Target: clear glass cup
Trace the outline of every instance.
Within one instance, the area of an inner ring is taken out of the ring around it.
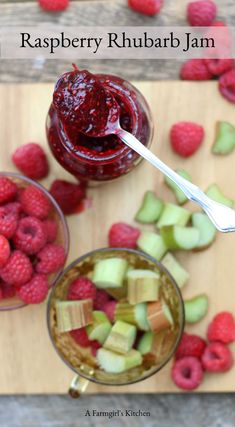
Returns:
[[[52,343],[58,354],[68,367],[77,374],[70,386],[69,392],[72,397],[79,397],[81,393],[85,390],[89,381],[109,386],[129,385],[143,380],[157,373],[172,357],[178,345],[182,335],[184,326],[184,309],[182,297],[179,289],[176,283],[170,274],[161,263],[157,261],[153,258],[139,251],[127,249],[111,248],[103,248],[91,252],[79,258],[67,267],[55,285],[48,300],[47,317],[48,330]],[[95,358],[91,355],[90,350],[80,347],[73,339],[69,333],[58,333],[55,304],[59,300],[66,300],[68,288],[71,282],[80,275],[88,275],[97,261],[103,259],[115,257],[124,257],[134,268],[145,269],[160,272],[163,285],[160,291],[171,311],[174,321],[174,326],[166,330],[166,334],[159,344],[158,362],[153,365],[152,361],[147,359],[138,367],[120,374],[110,374],[103,371],[97,366]]]
[[[103,138],[94,138],[88,137],[63,125],[52,103],[47,117],[46,126],[47,138],[52,153],[58,162],[69,172],[79,179],[87,182],[91,185],[115,179],[120,177],[132,171],[140,162],[142,158],[122,142],[117,136],[113,135]],[[121,107],[120,123],[123,128],[129,131],[141,141],[145,146],[150,147],[153,136],[153,121],[149,107],[145,99],[138,89],[128,82],[116,76],[101,74],[97,76],[103,85],[111,91]]]
[[[30,185],[32,185],[40,189],[46,196],[50,201],[53,207],[52,214],[51,212],[50,217],[56,221],[58,225],[58,232],[56,242],[64,247],[66,258],[67,258],[69,247],[69,233],[67,223],[63,213],[59,206],[55,200],[49,192],[40,184],[35,181],[28,178],[20,175],[16,173],[6,172],[0,172],[0,176],[4,176],[16,183],[18,187],[23,189]],[[17,296],[14,297],[0,300],[0,311],[14,310],[25,306],[26,304],[20,300]],[[49,284],[51,288],[58,278],[64,268],[61,268],[59,272],[49,275]]]

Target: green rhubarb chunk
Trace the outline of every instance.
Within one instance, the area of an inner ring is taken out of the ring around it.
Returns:
[[[116,321],[111,330],[104,344],[104,348],[119,353],[124,354],[130,351],[135,341],[137,332],[136,326],[127,323],[119,320],[117,321]]]
[[[160,279],[160,273],[155,272],[150,270],[145,270],[137,269],[129,272],[127,276],[128,286],[127,300],[131,304],[135,304],[143,302],[155,301],[158,300],[159,295]]]
[[[156,197],[155,193],[151,191],[147,191],[144,196],[144,198],[142,204],[135,217],[135,220],[142,223],[155,223],[158,219],[159,218],[163,208],[163,202],[159,199]]]
[[[188,199],[184,193],[171,179],[166,176],[165,177],[165,182],[168,187],[174,192],[177,202],[181,205],[182,205],[188,201]],[[177,169],[176,172],[181,176],[190,182],[192,182],[192,179],[190,175],[185,170],[181,169]]]
[[[152,349],[153,342],[155,334],[153,332],[149,331],[143,334],[138,344],[137,349],[142,355],[145,355],[150,353]]]
[[[216,229],[206,214],[201,212],[197,212],[192,214],[192,223],[193,227],[196,227],[199,231],[199,241],[196,248],[199,249],[203,249],[208,247],[212,244],[215,239],[216,235]]]
[[[150,330],[150,326],[147,317],[148,317],[147,308],[147,303],[141,303],[134,305],[132,305],[128,303],[118,303],[116,307],[115,314],[115,321],[120,320],[121,320],[136,326],[139,330],[147,331]]]
[[[216,134],[214,143],[212,147],[212,152],[215,154],[226,155],[230,153],[234,150],[235,146],[235,126],[227,122],[223,121],[219,121],[216,125]]]
[[[113,352],[104,348],[100,348],[97,353],[97,358],[99,365],[105,372],[114,374],[118,374],[129,370],[142,364],[142,355],[138,351],[133,349],[124,355]]]
[[[229,207],[233,207],[235,201],[223,195],[222,191],[221,190],[218,186],[217,184],[212,184],[207,188],[206,192],[207,196],[216,201]]]
[[[168,252],[161,261],[163,265],[170,273],[176,282],[179,287],[179,288],[183,288],[189,279],[189,274],[182,266],[179,262],[172,254]]]
[[[193,227],[184,227],[176,225],[172,226],[166,226],[161,228],[161,234],[168,249],[173,250],[181,249],[184,250],[190,250],[196,248],[198,244],[200,234],[197,228]]]
[[[167,248],[161,236],[153,232],[147,231],[143,231],[140,236],[137,242],[137,245],[139,249],[156,259],[159,260],[163,257],[167,250]]]
[[[204,294],[195,297],[191,299],[187,300],[184,301],[185,315],[185,321],[188,323],[196,323],[203,319],[207,313],[208,311],[208,296]]]
[[[184,208],[170,203],[166,203],[164,207],[163,211],[158,222],[157,223],[157,227],[161,229],[162,227],[170,225],[176,225],[185,226],[189,221],[191,216],[191,212]]]
[[[93,277],[92,279],[96,286],[97,287],[102,289],[111,288],[119,288],[123,286],[124,279],[128,268],[128,263],[125,259],[121,258],[109,258],[98,261],[95,265],[93,273]]]
[[[112,326],[109,320],[106,315],[103,311],[93,311],[93,324],[87,326],[86,329],[88,336],[90,340],[97,340],[102,345],[105,341],[110,332]]]

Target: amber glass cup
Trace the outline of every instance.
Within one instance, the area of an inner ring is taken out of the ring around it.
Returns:
[[[132,384],[143,380],[155,374],[162,369],[165,364],[170,360],[176,349],[181,338],[184,326],[184,311],[182,297],[179,289],[171,275],[161,264],[151,257],[141,252],[135,250],[114,248],[106,248],[93,251],[79,258],[67,267],[64,272],[59,278],[51,293],[48,303],[47,312],[47,318],[49,334],[53,345],[61,359],[65,362],[68,367],[77,374],[71,385],[69,392],[74,397],[79,397],[80,393],[84,391],[89,381],[108,386],[116,386]],[[67,294],[70,283],[79,276],[89,275],[93,269],[94,265],[97,261],[114,257],[125,258],[132,267],[140,269],[149,269],[155,272],[159,272],[161,276],[161,283],[160,292],[165,301],[170,309],[174,322],[171,328],[166,329],[159,342],[157,361],[154,363],[150,360],[144,360],[141,366],[129,370],[120,374],[111,374],[103,371],[97,364],[96,360],[91,354],[90,350],[80,347],[73,339],[69,333],[59,333],[57,324],[56,311],[56,301],[67,300]]]

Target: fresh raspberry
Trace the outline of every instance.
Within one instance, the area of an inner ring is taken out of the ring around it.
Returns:
[[[21,251],[15,250],[11,255],[8,261],[4,267],[0,269],[0,275],[3,281],[11,285],[18,287],[28,282],[32,276],[33,270],[32,265],[28,257]]]
[[[6,203],[11,201],[15,199],[17,194],[17,187],[15,183],[8,178],[3,176],[1,177],[0,178],[0,204]]]
[[[16,292],[16,288],[12,285],[2,282],[1,281],[0,286],[2,293],[3,300],[4,299],[13,298],[15,296]]]
[[[203,379],[203,371],[201,363],[198,358],[194,357],[184,357],[175,361],[172,368],[172,378],[175,384],[180,388],[186,390],[193,390],[197,388],[201,383]]]
[[[200,359],[206,347],[206,342],[199,336],[195,335],[191,335],[184,333],[182,338],[175,355],[176,359],[180,359],[181,358],[190,356],[192,357],[196,357]]]
[[[215,4],[212,0],[201,0],[197,1],[193,1],[188,4],[187,11],[187,19],[190,25],[193,26],[201,26],[205,27],[210,26],[213,22],[216,16],[217,10],[217,8]]]
[[[220,342],[211,342],[206,348],[201,359],[203,368],[208,371],[211,372],[224,372],[230,370],[233,365],[233,357],[231,352],[230,349]]]
[[[50,192],[57,202],[61,208],[64,214],[67,215],[73,214],[77,212],[82,201],[86,195],[86,187],[83,183],[77,184],[73,183],[63,180],[56,180],[51,184]]]
[[[15,248],[20,250],[28,255],[33,255],[40,251],[45,245],[47,240],[47,236],[45,230],[43,222],[38,219],[34,217],[30,216],[23,218],[19,221],[17,229],[15,234],[13,238],[13,241]]]
[[[214,317],[212,321],[209,325],[207,333],[208,339],[210,341],[219,341],[226,344],[233,342],[235,339],[235,323],[233,315],[229,312],[220,312]]]
[[[65,10],[69,5],[70,1],[68,0],[38,0],[38,3],[41,8],[46,11],[57,12]]]
[[[219,78],[219,89],[223,97],[227,99],[229,101],[233,103],[235,103],[235,69],[231,69],[233,70],[228,71]]]
[[[94,300],[96,296],[96,288],[92,281],[85,277],[80,276],[82,277],[80,277],[76,279],[70,284],[68,292],[68,299],[71,300],[77,300],[90,299]]]
[[[180,71],[180,76],[182,80],[188,80],[199,81],[210,80],[213,76],[213,75],[209,70],[206,65],[203,59],[190,59],[183,63],[183,64]]]
[[[127,224],[123,223],[117,223],[112,225],[109,231],[109,246],[112,247],[132,248],[132,249],[136,248],[138,238],[139,238],[140,234],[140,230]]]
[[[44,225],[47,238],[47,242],[49,243],[53,243],[56,239],[58,232],[58,227],[57,222],[51,219],[48,219],[43,222]]]
[[[117,302],[118,301],[112,300],[110,301],[109,301],[104,305],[103,310],[106,314],[110,321],[113,322],[115,317],[115,313]]]
[[[163,0],[128,0],[128,6],[137,12],[148,15],[153,16],[159,13],[163,5]]]
[[[4,267],[4,266],[7,262],[10,256],[10,246],[8,240],[2,235],[0,235],[0,268]]]
[[[9,209],[5,206],[0,206],[0,234],[9,239],[13,236],[17,228],[18,222],[18,216],[16,213],[9,211]]]
[[[204,131],[203,127],[195,123],[189,122],[178,122],[172,126],[170,133],[170,138],[172,149],[179,155],[183,157],[188,157],[195,153],[198,149],[202,143],[204,136]]]
[[[48,280],[46,276],[41,274],[35,274],[29,282],[20,287],[20,288],[17,293],[20,299],[27,304],[38,304],[42,302],[46,299],[48,292]]]
[[[210,72],[211,73],[215,76],[219,76],[227,71],[232,69],[234,64],[234,63],[233,59],[221,59],[217,58],[219,59],[206,59],[204,60],[206,65]]]
[[[82,328],[76,329],[72,331],[69,332],[72,337],[76,342],[78,344],[82,347],[88,347],[91,345],[91,341],[90,341],[86,331],[86,328],[84,327]]]
[[[39,180],[47,176],[48,175],[49,167],[47,159],[42,147],[35,143],[28,143],[16,149],[16,150],[12,156],[12,160],[15,165],[23,174],[32,179]]]
[[[0,301],[5,298],[3,296],[3,292],[0,284]]]
[[[36,270],[38,273],[47,274],[55,273],[56,272],[62,268],[65,262],[65,251],[63,247],[63,246],[55,244],[47,244],[37,255],[39,261],[36,266]]]
[[[15,215],[19,216],[22,210],[21,204],[18,202],[10,202],[12,203],[5,204],[4,207],[5,208],[7,212],[17,214]]]
[[[106,304],[109,302],[110,298],[110,297],[106,291],[102,290],[98,289],[100,290],[97,290],[96,297],[94,301],[94,309],[97,310],[101,310],[103,311]]]
[[[98,349],[102,347],[100,343],[98,341],[94,340],[92,340],[90,346],[91,344],[91,351],[93,356],[96,357],[96,356]]]
[[[20,199],[22,206],[23,211],[29,215],[30,216],[34,216],[38,218],[39,219],[46,219],[48,216],[51,210],[51,204],[48,198],[43,192],[42,190],[32,185],[29,185],[22,193]]]

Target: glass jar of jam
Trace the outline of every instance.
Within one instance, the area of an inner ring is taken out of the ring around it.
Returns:
[[[141,160],[141,157],[127,146],[114,134],[103,137],[92,137],[80,132],[76,127],[76,120],[70,121],[64,120],[59,110],[58,103],[52,102],[48,114],[46,127],[48,142],[53,155],[64,168],[80,180],[92,182],[101,182],[115,179],[130,172]],[[116,76],[99,74],[94,76],[100,82],[104,89],[109,91],[115,99],[119,106],[120,110],[120,124],[122,128],[130,132],[141,141],[144,145],[149,147],[151,143],[153,135],[153,129],[152,120],[149,108],[142,94],[130,83]],[[66,80],[63,81],[63,89],[68,83],[69,87],[69,98],[73,93],[73,87],[70,81],[70,75],[80,72],[76,69],[70,73],[66,73]],[[54,98],[60,99],[57,93],[58,82],[54,94]],[[71,97],[70,99],[70,107],[71,109]]]

